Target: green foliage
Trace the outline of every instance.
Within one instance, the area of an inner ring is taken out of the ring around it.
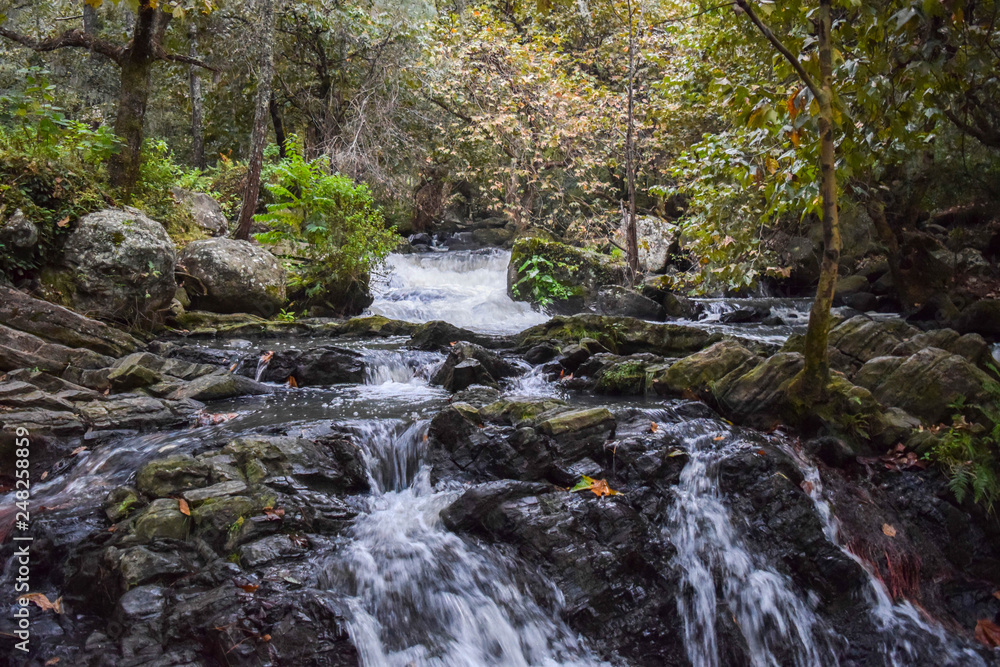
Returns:
[[[939,465],[949,477],[949,486],[959,502],[963,502],[970,495],[975,502],[983,505],[992,514],[1000,495],[1000,383],[991,380],[985,384],[990,399],[981,405],[969,406],[961,398],[950,406],[957,411],[949,428],[940,434],[940,441],[924,457]],[[974,424],[967,421],[965,415],[970,410],[979,414],[982,424]],[[996,374],[996,367],[990,366]]]
[[[513,294],[519,297],[524,295],[525,290],[530,300],[544,307],[551,305],[556,300],[566,300],[572,295],[570,288],[559,281],[551,272],[558,267],[567,270],[572,273],[579,269],[567,263],[558,261],[554,262],[540,255],[532,255],[519,267],[518,271],[521,277],[512,287]]]
[[[267,187],[276,200],[267,207],[267,213],[256,216],[254,220],[267,223],[271,231],[254,236],[265,244],[302,243],[301,252],[307,260],[293,265],[289,283],[293,297],[300,305],[338,304],[348,291],[366,287],[371,273],[379,268],[395,246],[396,238],[392,230],[386,227],[380,212],[376,208],[368,188],[338,174],[330,174],[326,156],[310,161],[304,159],[297,141],[292,140],[287,158],[274,167]]]

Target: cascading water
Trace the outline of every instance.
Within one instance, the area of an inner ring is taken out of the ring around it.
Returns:
[[[368,498],[367,511],[353,523],[345,550],[327,562],[321,582],[351,595],[349,631],[364,666],[398,666],[423,665],[466,667],[473,665],[545,666],[601,664],[559,618],[559,592],[553,588],[545,592],[547,605],[540,604],[517,577],[517,564],[444,529],[439,513],[459,495],[457,491],[431,488],[428,468],[420,466],[427,424],[419,421],[400,431],[400,426],[383,423],[367,428],[363,441],[375,493]]]
[[[829,643],[829,633],[808,602],[797,594],[789,578],[775,571],[755,557],[742,542],[732,522],[729,511],[719,494],[716,465],[726,452],[741,446],[737,434],[716,421],[696,420],[676,425],[677,434],[683,438],[690,459],[680,477],[667,531],[677,550],[675,561],[681,573],[681,591],[677,601],[679,613],[684,620],[685,648],[694,667],[715,667],[720,664],[720,648],[716,625],[720,598],[725,602],[745,640],[752,665],[792,664],[803,667],[840,664]]]
[[[420,253],[405,255],[391,255],[387,261],[387,277],[373,284],[372,289],[375,300],[369,309],[370,313],[410,322],[447,321],[457,326],[488,333],[514,333],[547,320],[548,316],[534,310],[526,303],[513,301],[506,292],[506,278],[510,251],[485,250],[438,253]]]

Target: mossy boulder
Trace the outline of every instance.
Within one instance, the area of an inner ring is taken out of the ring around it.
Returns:
[[[154,498],[160,498],[177,494],[186,490],[209,485],[210,473],[209,468],[204,463],[186,455],[175,455],[152,461],[141,468],[136,476],[136,486],[138,490],[147,496]]]
[[[134,526],[134,533],[140,540],[149,541],[156,539],[167,539],[186,540],[190,529],[190,517],[180,511],[178,500],[167,498],[160,498],[152,502],[136,519]]]
[[[566,293],[559,298],[555,298],[548,308],[556,313],[571,314],[586,311],[597,303],[598,289],[603,286],[625,284],[625,266],[622,261],[599,253],[537,238],[521,238],[514,243],[507,276],[508,292],[512,298],[538,304],[533,288],[546,289],[537,278],[528,277],[529,266],[522,272],[521,268],[531,259],[537,257],[544,274],[550,277],[562,287]]]
[[[562,344],[576,343],[586,338],[592,338],[610,351],[625,355],[647,352],[666,357],[682,357],[701,350],[721,340],[723,336],[717,333],[710,333],[700,328],[676,324],[648,322],[634,318],[582,314],[571,316],[557,316],[544,323],[528,329],[517,336],[518,349],[525,350],[546,342],[554,342]]]
[[[522,422],[531,421],[542,414],[567,405],[561,400],[550,398],[542,398],[540,399],[529,399],[499,400],[482,408],[477,412],[482,419],[493,422],[510,425],[516,425]]]
[[[176,290],[174,275],[176,256],[174,245],[163,226],[136,209],[127,207],[122,209],[109,209],[89,214],[79,219],[74,230],[68,235],[60,262],[43,273],[42,280],[53,299],[78,311],[104,319],[143,323],[159,320],[161,311],[169,305]]]
[[[742,366],[759,362],[759,358],[737,342],[728,340],[719,342],[701,351],[679,360],[663,372],[656,375],[653,379],[652,385],[656,392],[662,395],[679,396],[689,393],[702,397],[706,395],[713,384]]]
[[[246,518],[259,509],[258,504],[252,499],[246,496],[224,496],[207,499],[191,511],[191,516],[194,526],[194,534],[205,539],[208,543],[220,548],[226,541],[230,531],[235,532]]]
[[[178,261],[187,292],[195,309],[221,313],[245,312],[268,317],[276,313],[286,302],[286,272],[278,259],[268,251],[247,241],[224,238],[214,238],[192,242],[186,246]]]
[[[640,395],[645,394],[648,382],[648,363],[638,360],[631,359],[615,363],[603,368],[597,372],[594,390],[598,394],[619,395]]]

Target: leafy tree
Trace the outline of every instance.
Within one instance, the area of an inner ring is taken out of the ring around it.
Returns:
[[[208,65],[193,57],[167,51],[164,44],[164,37],[172,19],[183,17],[187,12],[197,9],[209,11],[214,7],[210,0],[129,0],[128,4],[134,13],[132,36],[127,44],[116,44],[79,28],[48,36],[36,37],[6,27],[6,15],[0,14],[0,36],[38,52],[48,52],[66,48],[83,48],[107,57],[120,68],[120,90],[114,130],[122,144],[122,150],[112,157],[109,169],[112,183],[130,197],[139,177],[146,110],[150,94],[152,66],[157,61],[188,64],[211,69]],[[103,4],[103,0],[86,0],[91,7],[98,8]]]

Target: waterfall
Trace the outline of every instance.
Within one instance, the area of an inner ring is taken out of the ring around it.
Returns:
[[[373,283],[372,290],[375,300],[368,312],[390,318],[414,322],[444,320],[457,326],[487,333],[514,333],[548,320],[547,315],[534,310],[526,303],[513,301],[507,294],[506,276],[510,257],[510,251],[458,251],[443,253],[418,253],[406,255],[391,255],[387,261],[387,276]]]
[[[265,373],[268,366],[274,355],[274,351],[267,351],[262,354],[259,359],[255,375],[255,380],[259,382]]]
[[[351,618],[348,629],[363,666],[377,667],[502,665],[516,667],[592,666],[602,664],[559,618],[560,593],[551,585],[542,593],[548,604],[539,603],[519,574],[522,566],[497,551],[476,544],[443,528],[439,515],[460,492],[431,489],[428,468],[422,465],[427,421],[408,425],[381,422],[363,427],[363,446],[370,466],[375,493],[368,498],[368,508],[352,525],[344,551],[326,562],[320,582],[350,595]]]
[[[788,664],[804,667],[819,665],[832,666],[840,664],[828,641],[829,632],[807,601],[798,594],[787,576],[779,573],[749,551],[733,525],[730,513],[718,490],[717,464],[725,454],[740,445],[737,435],[718,421],[695,420],[679,425],[690,459],[682,472],[676,491],[677,499],[669,515],[668,537],[678,549],[675,561],[681,573],[681,592],[677,599],[678,610],[684,621],[685,649],[694,667],[716,667],[721,664],[716,622],[720,597],[724,601],[746,643],[752,666]]]

